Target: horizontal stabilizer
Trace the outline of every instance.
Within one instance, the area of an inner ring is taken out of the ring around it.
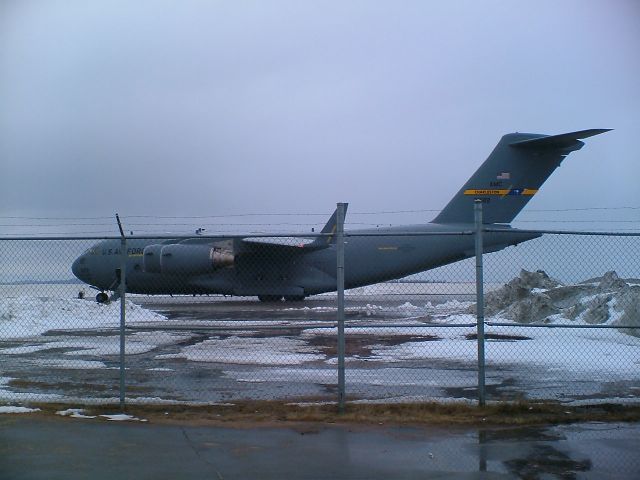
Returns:
[[[591,129],[555,135],[549,135],[530,133],[515,133],[504,135],[489,156],[435,219],[432,223],[445,224],[453,224],[474,223],[474,204],[477,200],[483,203],[483,221],[487,224],[496,223],[509,224],[538,191],[552,173],[571,152],[578,150],[585,144],[579,140],[609,131],[608,129]]]
[[[513,147],[532,149],[565,149],[573,147],[577,147],[576,150],[582,147],[582,142],[578,142],[578,140],[604,133],[612,129],[590,129],[556,135],[544,136],[536,138],[518,141],[509,144]]]

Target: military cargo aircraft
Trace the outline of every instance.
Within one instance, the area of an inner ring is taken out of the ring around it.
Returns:
[[[508,226],[568,154],[583,147],[582,139],[603,133],[609,129],[592,129],[556,135],[514,133],[503,136],[491,154],[438,215],[428,224],[346,231],[345,245],[344,288],[352,288],[399,278],[474,256],[474,236],[455,233],[474,230],[474,202],[479,199],[483,205],[483,223],[492,230],[483,234],[484,252],[492,252],[539,237],[540,233],[515,229]],[[299,301],[311,295],[337,290],[337,271],[335,233],[337,214],[336,210],[319,235],[307,238],[279,236],[265,237],[247,235],[216,238],[198,236],[163,240],[127,238],[126,292],[144,294],[220,294],[236,296],[257,296],[260,301]],[[102,303],[109,300],[108,291],[118,291],[121,264],[120,239],[111,239],[96,243],[73,262],[72,270],[76,277],[99,291],[95,299]]]

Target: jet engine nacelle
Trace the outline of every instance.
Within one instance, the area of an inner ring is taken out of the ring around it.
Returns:
[[[143,270],[148,273],[161,273],[161,250],[166,245],[154,244],[145,247],[143,251]]]
[[[234,256],[232,252],[206,245],[169,244],[171,245],[149,245],[144,250],[144,268],[145,272],[182,275],[192,275],[210,273],[220,268],[233,265],[234,261]]]

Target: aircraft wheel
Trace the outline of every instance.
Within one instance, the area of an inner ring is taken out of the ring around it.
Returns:
[[[304,300],[305,296],[303,295],[288,295],[284,296],[285,301],[290,302],[299,302]]]
[[[259,301],[264,302],[279,302],[282,298],[282,296],[274,295],[259,295],[258,297]]]
[[[104,292],[100,292],[96,295],[96,299],[97,303],[102,304],[107,303],[109,299],[108,295]]]

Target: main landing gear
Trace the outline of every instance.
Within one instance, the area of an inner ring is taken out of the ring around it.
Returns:
[[[302,295],[285,295],[284,298],[285,301],[290,302],[299,302],[304,300],[306,296]]]

